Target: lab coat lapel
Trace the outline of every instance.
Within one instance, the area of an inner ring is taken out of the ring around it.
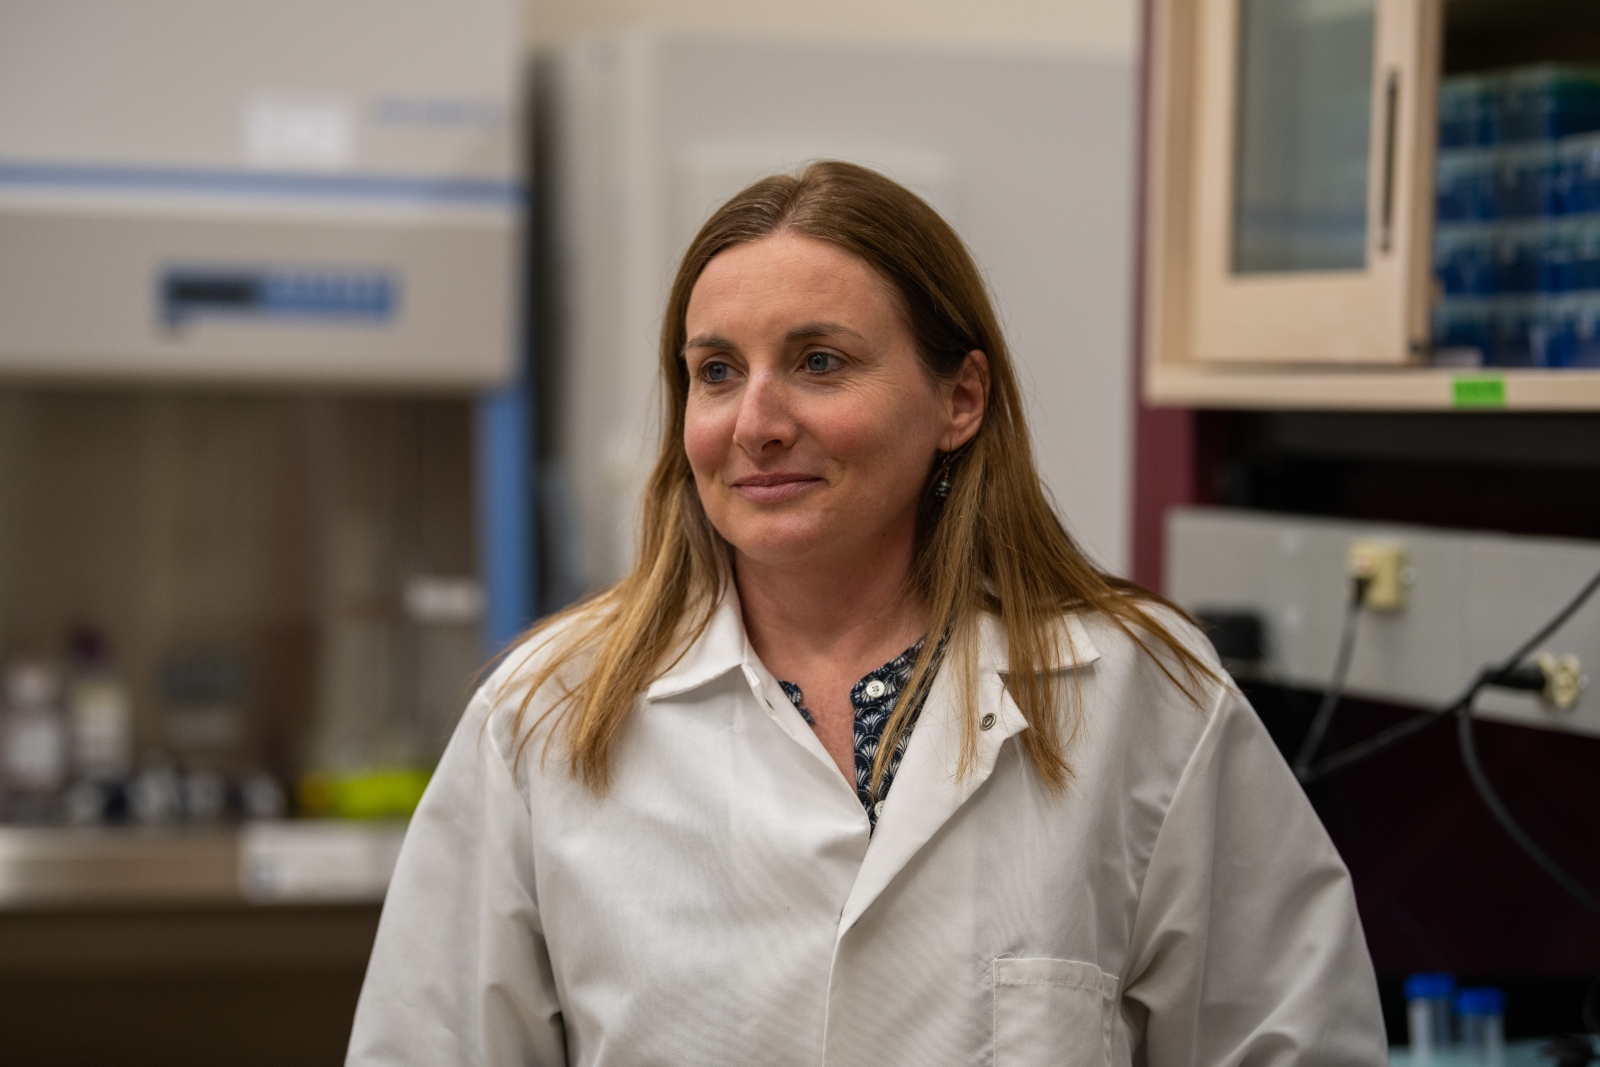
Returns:
[[[1029,727],[1026,720],[1005,689],[1004,669],[1008,662],[1004,634],[997,620],[985,616],[980,625],[977,692],[980,721],[989,714],[996,716],[990,728],[979,732],[973,767],[965,777],[958,776],[961,748],[961,695],[955,669],[939,672],[909,743],[839,923],[840,939],[905,866],[991,775],[1004,742]],[[1066,621],[1061,661],[1080,668],[1098,657],[1080,622],[1071,616]]]
[[[834,768],[833,760],[814,733],[795,710],[777,682],[765,668],[749,644],[736,588],[731,579],[705,630],[645,691],[646,701],[652,701],[679,696],[738,669],[778,727],[830,769]],[[855,786],[839,775],[839,785],[854,802]]]
[[[688,692],[742,666],[745,659],[747,645],[736,591],[729,582],[705,629],[645,691],[646,701],[668,698]]]

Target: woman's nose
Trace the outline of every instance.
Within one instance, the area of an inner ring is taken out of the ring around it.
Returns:
[[[758,373],[751,376],[743,392],[734,431],[734,441],[743,450],[751,454],[758,454],[773,448],[785,448],[793,443],[795,436],[795,423],[788,406],[781,381],[771,374]]]

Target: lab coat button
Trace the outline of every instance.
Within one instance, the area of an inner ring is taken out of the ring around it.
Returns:
[[[980,720],[980,728],[985,731],[991,729],[994,725],[996,721],[996,716],[992,713],[985,713]]]
[[[873,805],[873,812],[874,816],[881,816],[884,801],[880,800]]]
[[[886,684],[880,679],[872,679],[865,687],[864,692],[867,697],[874,700],[881,698],[885,693],[887,689]]]

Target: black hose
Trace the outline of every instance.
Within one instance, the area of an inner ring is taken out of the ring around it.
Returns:
[[[1424,711],[1360,742],[1339,751],[1308,767],[1302,775],[1297,768],[1297,776],[1304,785],[1327,774],[1366,759],[1458,713],[1474,699],[1480,689],[1513,672],[1527,656],[1564,625],[1591,597],[1600,586],[1600,572],[1596,572],[1560,611],[1496,667],[1486,669],[1454,700],[1437,711]]]
[[[1353,657],[1357,628],[1368,583],[1366,579],[1358,577],[1352,580],[1352,595],[1347,605],[1333,672],[1308,732],[1294,761],[1293,768],[1297,778],[1303,782],[1307,782],[1312,760],[1321,745],[1344,691]]]
[[[1548,876],[1596,917],[1600,919],[1600,900],[1545,852],[1513,817],[1489,782],[1480,764],[1473,736],[1473,708],[1470,700],[1463,704],[1457,713],[1458,735],[1461,753],[1470,779],[1479,795],[1506,833]]]

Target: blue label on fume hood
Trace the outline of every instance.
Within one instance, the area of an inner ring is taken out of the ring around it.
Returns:
[[[161,316],[171,326],[199,317],[225,316],[285,320],[304,319],[381,325],[392,318],[398,307],[400,282],[388,271],[329,268],[172,267],[164,270],[158,288]]]

